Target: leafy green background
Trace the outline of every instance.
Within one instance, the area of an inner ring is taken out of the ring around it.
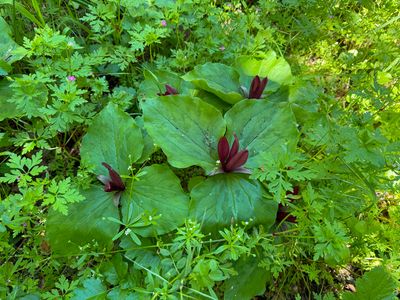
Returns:
[[[289,299],[394,298],[398,290],[399,193],[398,159],[399,155],[399,30],[398,1],[327,1],[317,0],[208,2],[204,1],[20,1],[0,1],[0,159],[0,298],[25,299],[124,299],[171,298],[220,299],[234,297],[229,287],[242,298],[260,297]],[[230,143],[237,132],[242,148],[249,147],[252,152],[246,167],[252,170],[250,181],[245,175],[223,174],[207,178],[199,166],[209,173],[216,167],[216,144],[226,130]],[[264,217],[266,224],[230,226],[232,221],[210,214],[210,224],[201,221],[204,208],[231,209],[225,214],[228,219],[236,213],[233,203],[243,207],[272,205]],[[113,204],[113,193],[105,193],[94,176],[108,173],[101,165],[102,159],[109,159],[114,168],[122,173],[128,188],[123,194],[120,209]],[[255,104],[243,98],[240,89],[249,87],[254,74],[270,78],[262,99]],[[192,148],[191,135],[172,147],[169,141],[193,126],[193,141],[209,135],[214,139]],[[166,83],[176,87],[181,95],[165,100],[156,96]],[[152,226],[140,227],[149,215],[140,212],[158,210],[168,219],[155,218]],[[297,224],[273,219],[278,208],[296,217]],[[239,185],[257,193],[262,187],[263,197],[247,202],[235,201],[237,194],[248,200],[251,195]],[[124,227],[126,211],[125,201],[137,210],[132,217],[136,223]],[[206,187],[225,196],[226,202],[208,196]],[[161,116],[177,118],[177,122],[167,127]],[[213,119],[204,118],[196,125],[203,108]],[[211,226],[212,222],[221,222],[220,232]],[[252,280],[250,269],[260,275],[258,280]],[[357,292],[344,291],[353,283]],[[298,195],[289,194],[298,187]]]

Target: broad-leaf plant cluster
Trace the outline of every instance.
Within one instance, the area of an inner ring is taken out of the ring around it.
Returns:
[[[395,299],[400,280],[399,135],[396,126],[400,112],[398,105],[399,88],[395,86],[399,62],[394,45],[396,16],[380,25],[388,28],[387,35],[376,37],[380,27],[368,28],[375,35],[358,39],[345,29],[356,18],[377,18],[395,5],[368,3],[355,7],[348,1],[342,1],[348,13],[333,3],[326,17],[323,1],[171,1],[72,1],[68,3],[35,0],[31,3],[4,1],[0,5],[0,299],[256,299],[383,299]],[[336,30],[343,39],[333,43],[328,30]],[[320,24],[329,33],[325,37],[314,23]],[[384,53],[377,50],[384,46],[391,50]],[[338,52],[335,58],[325,48]],[[31,34],[20,34],[25,27]],[[376,14],[368,15],[373,6]]]

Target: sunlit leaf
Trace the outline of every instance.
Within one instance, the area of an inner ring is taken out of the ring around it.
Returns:
[[[208,172],[212,171],[215,167],[218,158],[217,153],[217,144],[220,137],[224,135],[225,129],[225,123],[220,112],[215,108],[197,98],[186,96],[167,96],[147,100],[142,105],[144,115],[145,127],[150,135],[168,157],[168,162],[173,166],[179,168],[183,168],[195,165],[201,166]]]
[[[270,226],[274,223],[277,210],[277,203],[263,197],[263,189],[260,183],[255,180],[249,180],[247,175],[232,173],[220,174],[208,178],[204,181],[194,186],[191,192],[190,216],[202,224],[205,232],[215,232],[219,229],[229,226],[233,223],[248,222],[252,224],[262,224],[266,227]]]

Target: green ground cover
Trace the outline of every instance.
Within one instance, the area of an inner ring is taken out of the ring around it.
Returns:
[[[141,0],[14,1],[2,0],[0,4],[0,299],[375,299],[397,299],[400,286],[400,90],[400,19],[397,0],[267,0],[263,1]]]

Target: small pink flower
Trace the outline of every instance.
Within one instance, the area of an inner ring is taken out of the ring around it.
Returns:
[[[76,77],[72,75],[68,76],[67,75],[67,80],[70,81],[75,81],[76,79]]]
[[[219,47],[220,52],[221,51],[224,51],[225,49],[225,47],[223,45]]]
[[[167,24],[166,20],[161,20],[161,22],[160,22],[162,27],[166,27],[167,25]]]

